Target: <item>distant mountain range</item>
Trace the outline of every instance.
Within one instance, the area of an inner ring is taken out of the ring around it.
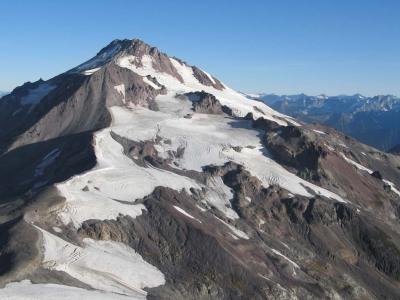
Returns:
[[[311,96],[303,94],[293,95],[257,94],[259,95],[249,95],[250,98],[260,98],[273,109],[301,120],[307,123],[319,123],[333,127],[365,143],[382,150],[387,151],[400,143],[400,98],[392,95],[381,95],[372,97],[368,97],[358,94],[350,96],[346,95],[332,96],[321,95],[315,96]]]
[[[10,92],[0,91],[0,98],[5,95],[9,93]]]

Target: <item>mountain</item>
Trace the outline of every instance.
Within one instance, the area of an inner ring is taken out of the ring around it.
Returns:
[[[370,97],[366,97],[359,94],[351,96],[327,96],[323,95],[315,96],[308,96],[304,94],[286,96],[279,96],[272,94],[260,94],[258,95],[252,95],[265,101],[268,105],[282,113],[287,114],[308,123],[321,123],[335,128],[365,143],[382,150],[387,151],[400,142],[400,98],[391,95]]]
[[[138,39],[113,41],[90,60],[47,81],[29,82],[15,89],[0,101],[0,299],[27,299],[180,299],[398,299],[400,295],[398,287],[400,276],[400,157],[381,152],[324,125],[303,125],[294,119],[272,109],[260,101],[250,100],[208,73],[177,58],[172,57]]]
[[[2,91],[0,91],[0,98],[3,96],[8,94],[8,92]]]

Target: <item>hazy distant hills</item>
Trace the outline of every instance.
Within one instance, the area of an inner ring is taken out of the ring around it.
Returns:
[[[345,95],[335,96],[329,96],[323,95],[315,96],[311,96],[303,94],[295,95],[286,95],[262,94],[258,96],[266,103],[274,109],[282,113],[287,114],[308,123],[312,123],[316,122],[331,126],[363,142],[385,151],[390,149],[400,143],[400,98],[390,95],[382,95],[371,97],[366,97],[359,94],[349,96]]]

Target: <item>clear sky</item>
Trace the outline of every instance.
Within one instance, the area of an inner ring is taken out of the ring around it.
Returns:
[[[206,70],[234,88],[246,92],[272,92],[280,94],[306,93],[311,94],[390,94],[400,95],[400,0],[273,0],[241,0],[187,1],[81,0],[56,1],[52,0],[0,1],[0,90],[10,90],[26,81],[33,81],[42,78],[47,79],[77,65],[93,56],[114,38],[140,38],[168,53]]]

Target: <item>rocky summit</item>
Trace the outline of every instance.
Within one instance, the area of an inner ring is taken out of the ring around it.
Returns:
[[[306,125],[232,89],[210,74],[139,40],[114,40],[90,60],[51,79],[25,83],[0,99],[0,299],[30,299],[29,295],[40,294],[42,299],[222,299],[400,299],[400,156],[382,152],[324,125]]]

